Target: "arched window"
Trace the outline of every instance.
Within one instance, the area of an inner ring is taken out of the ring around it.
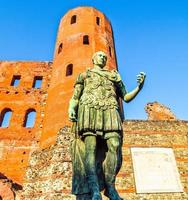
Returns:
[[[77,16],[75,15],[74,14],[71,18],[71,24],[77,23],[76,22]]]
[[[58,48],[58,54],[62,52],[63,46],[63,44],[61,43]]]
[[[34,127],[36,115],[36,113],[35,109],[28,109],[26,112],[24,120],[24,122],[23,126],[27,128],[31,128]]]
[[[100,25],[100,18],[98,17],[96,17],[96,21],[97,25]]]
[[[12,110],[8,108],[6,108],[1,112],[0,121],[0,127],[8,127],[9,126],[12,113]]]
[[[68,66],[67,64],[66,72],[66,76],[69,76],[73,74],[73,64],[69,64]]]
[[[85,45],[89,45],[89,36],[88,35],[84,35],[83,38],[83,44]]]
[[[110,57],[112,57],[112,53],[110,45],[109,47],[109,53]]]

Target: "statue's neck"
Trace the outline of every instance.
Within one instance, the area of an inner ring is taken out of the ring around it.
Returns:
[[[104,71],[105,71],[104,66],[102,66],[94,64],[93,67],[95,70]]]

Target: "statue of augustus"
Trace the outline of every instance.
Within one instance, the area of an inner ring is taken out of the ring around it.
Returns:
[[[127,92],[121,78],[119,73],[115,70],[111,71],[104,69],[107,59],[105,52],[99,51],[94,54],[92,59],[93,63],[93,68],[89,69],[85,72],[80,74],[77,79],[75,85],[73,95],[70,101],[69,108],[69,119],[74,122],[74,130],[76,133],[76,138],[72,145],[73,171],[72,193],[77,196],[77,200],[102,200],[100,191],[104,189],[105,190],[104,194],[111,200],[122,200],[119,195],[115,187],[115,180],[117,173],[121,166],[121,155],[122,133],[122,122],[119,104],[119,98],[122,98],[126,102],[131,101],[139,92],[143,86],[145,78],[145,75],[142,71],[137,77],[138,86],[131,92]]]

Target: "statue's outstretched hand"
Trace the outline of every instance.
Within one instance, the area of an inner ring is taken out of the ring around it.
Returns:
[[[139,89],[143,89],[141,88],[143,87],[146,76],[147,75],[143,72],[140,72],[137,76],[137,81]]]
[[[69,120],[73,122],[77,121],[76,117],[76,113],[74,109],[69,109]]]

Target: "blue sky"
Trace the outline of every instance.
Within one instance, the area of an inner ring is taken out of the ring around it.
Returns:
[[[142,91],[135,100],[124,106],[126,119],[146,119],[144,108],[147,102],[157,101],[171,108],[171,109],[179,119],[188,120],[188,85],[187,81],[188,69],[188,0],[99,0],[32,0],[28,1],[22,0],[0,0],[0,60],[25,60],[52,61],[54,48],[59,21],[64,14],[70,9],[79,6],[92,6],[103,12],[110,20],[112,24],[114,32],[116,50],[119,70],[128,90],[133,89],[136,85],[136,76],[138,72],[145,71],[147,75],[146,84]]]

